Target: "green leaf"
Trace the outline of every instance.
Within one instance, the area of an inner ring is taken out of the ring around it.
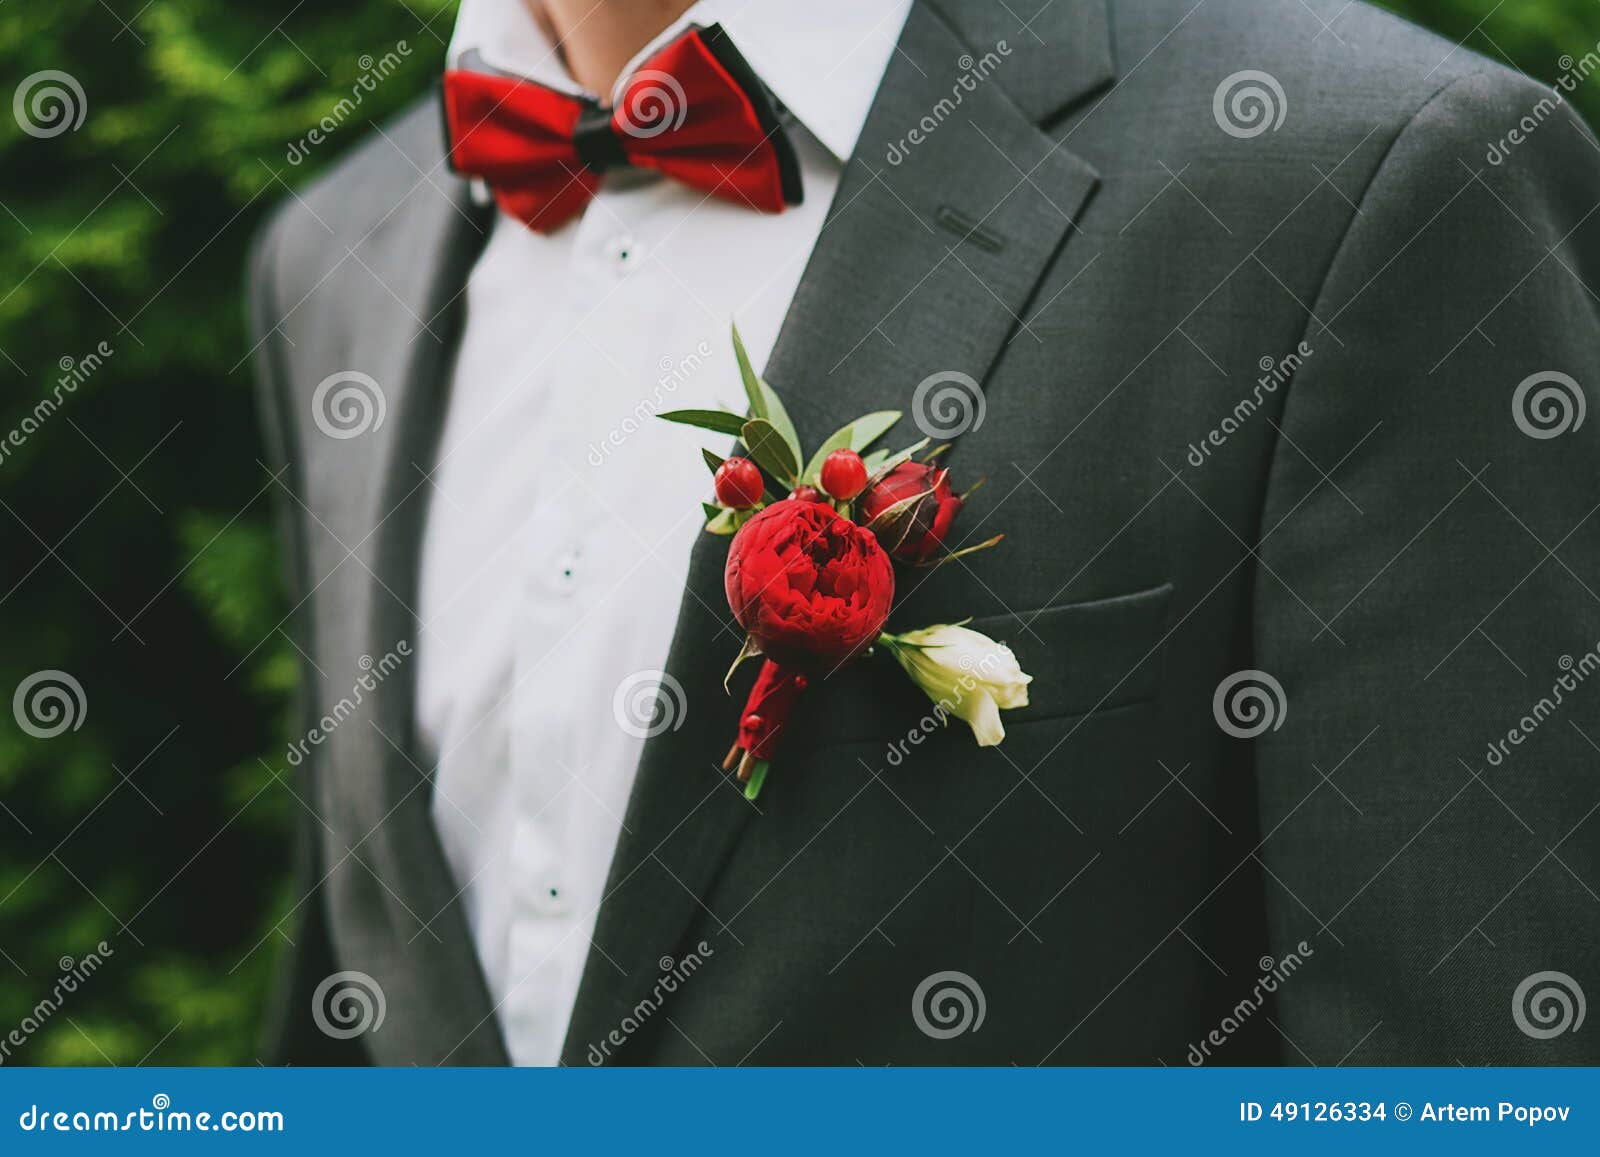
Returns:
[[[770,418],[765,395],[761,388],[762,384],[751,363],[736,324],[733,323],[731,332],[736,359],[749,404],[751,417]]]
[[[781,400],[775,391],[763,381],[758,380],[758,384],[766,400],[767,418],[784,440],[797,465],[805,459],[799,440],[797,432]]]
[[[878,411],[860,417],[849,427],[852,431],[850,447],[859,453],[896,424],[902,415],[900,411]]]
[[[763,469],[782,482],[791,485],[795,482],[799,467],[798,458],[792,451],[790,446],[769,421],[761,418],[753,418],[743,424],[741,437],[751,456]]]
[[[685,424],[726,434],[739,435],[745,419],[737,415],[723,411],[689,409],[668,412],[657,415],[662,419],[681,424]]]
[[[710,533],[722,536],[732,535],[766,506],[770,500],[754,507],[743,509],[726,508],[713,503],[701,502],[702,509],[707,517],[706,530]]]
[[[798,469],[798,465],[804,458],[796,430],[779,395],[754,370],[736,325],[732,326],[732,338],[741,379],[750,405],[750,416],[768,421],[787,444]]]

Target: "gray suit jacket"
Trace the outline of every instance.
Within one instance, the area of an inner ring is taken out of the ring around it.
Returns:
[[[916,382],[955,369],[982,382],[986,416],[951,451],[963,478],[990,477],[958,525],[966,541],[1007,530],[1000,552],[903,583],[905,624],[973,615],[1038,677],[1003,746],[981,751],[954,729],[904,747],[927,704],[878,658],[814,688],[757,814],[714,764],[732,730],[720,578],[725,540],[701,542],[667,668],[687,691],[687,722],[647,744],[564,1053],[567,1063],[1543,1062],[1600,1060],[1600,1033],[1548,1032],[1536,994],[1556,984],[1600,993],[1600,684],[1584,686],[1600,631],[1597,423],[1572,420],[1600,370],[1600,147],[1572,112],[1528,80],[1361,4],[1291,5],[1257,0],[918,0],[767,367],[810,446],[850,415],[906,405]],[[308,726],[347,693],[361,665],[413,637],[420,531],[466,277],[487,225],[443,162],[439,109],[430,98],[281,209],[262,233],[250,278],[266,428],[279,467]],[[429,822],[430,770],[414,750],[412,670],[401,668],[314,748],[301,772],[302,867],[274,1047],[285,1060],[492,1064],[507,1059],[450,874]],[[348,1040],[319,1031],[313,991],[336,971],[365,972],[386,996],[382,1026]],[[355,438],[328,437],[314,416],[319,384],[345,370],[367,374],[383,392],[384,418]],[[911,1006],[940,972],[982,996],[983,1021],[951,1036]],[[660,960],[693,954],[695,974],[663,992]],[[1266,693],[1266,719],[1241,714],[1237,690]],[[1002,62],[975,86],[959,80],[988,51]]]

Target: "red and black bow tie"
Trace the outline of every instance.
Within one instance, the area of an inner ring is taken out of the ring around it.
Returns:
[[[524,79],[458,70],[445,72],[444,96],[451,167],[460,174],[485,179],[502,209],[539,232],[550,232],[581,212],[607,170],[627,167],[654,170],[711,195],[774,213],[802,201],[797,160],[765,89],[719,27],[692,28],[647,59],[624,83],[613,108]]]

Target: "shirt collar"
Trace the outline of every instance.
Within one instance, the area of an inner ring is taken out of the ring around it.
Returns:
[[[842,163],[851,156],[909,11],[910,0],[699,0],[628,63],[627,73],[690,25],[720,23],[754,71],[796,119]],[[521,0],[462,0],[447,56],[454,68],[473,52],[487,65],[568,92],[582,92],[566,71],[558,53]]]

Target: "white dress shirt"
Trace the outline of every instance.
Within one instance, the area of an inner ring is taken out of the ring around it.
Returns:
[[[718,23],[785,108],[802,175],[804,204],[769,216],[660,178],[613,172],[580,217],[546,236],[500,214],[466,287],[465,326],[455,366],[421,555],[418,724],[428,757],[437,766],[432,814],[458,887],[511,1057],[519,1064],[556,1064],[574,1003],[618,834],[647,730],[649,693],[661,677],[710,480],[699,448],[727,452],[729,440],[653,417],[672,408],[744,408],[728,330],[735,319],[758,367],[769,354],[907,14],[910,0],[701,0],[633,62],[691,24]],[[489,66],[577,92],[521,0],[463,0],[449,55],[454,62],[474,49]],[[670,710],[695,709],[665,695]]]

